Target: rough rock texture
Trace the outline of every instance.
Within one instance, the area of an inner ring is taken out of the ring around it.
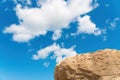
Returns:
[[[64,59],[61,63],[57,64],[55,71],[55,80],[120,80],[120,51],[116,50],[106,49],[104,50],[100,50],[96,52],[86,54],[82,54],[71,57]]]

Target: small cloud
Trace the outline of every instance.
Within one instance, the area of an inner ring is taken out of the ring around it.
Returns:
[[[48,67],[50,63],[49,62],[45,62],[42,64],[46,67]]]
[[[77,34],[84,33],[89,34],[100,35],[101,34],[101,30],[98,28],[97,27],[95,23],[94,23],[90,20],[90,16],[87,15],[83,17],[78,17],[78,30]]]
[[[119,21],[120,23],[120,18],[114,18],[113,20],[109,19],[108,19],[105,21],[107,25],[108,28],[111,29],[115,29],[118,23]]]

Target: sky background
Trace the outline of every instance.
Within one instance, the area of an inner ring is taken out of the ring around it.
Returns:
[[[108,48],[112,49],[116,49],[120,50],[120,4],[120,0],[0,0],[0,80],[54,80],[54,71],[56,64],[60,62],[66,57],[72,56],[77,54],[81,54],[89,52],[94,52],[94,51]]]

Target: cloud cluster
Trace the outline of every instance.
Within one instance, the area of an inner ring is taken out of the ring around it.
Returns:
[[[54,53],[53,56],[50,57],[53,58],[53,57],[56,58],[56,62],[58,63],[62,61],[65,57],[73,56],[77,54],[77,53],[78,52],[74,51],[74,47],[68,48],[70,49],[62,48],[58,45],[54,43],[54,44],[47,47],[39,50],[37,53],[38,54],[33,55],[33,58],[34,60],[45,59],[52,53]]]
[[[98,6],[96,0],[36,0],[37,7],[31,7],[32,3],[31,0],[14,0],[14,1],[16,5],[15,9],[17,17],[19,21],[19,24],[12,24],[9,26],[5,28],[4,33],[10,33],[13,35],[12,38],[14,41],[19,42],[27,42],[33,39],[42,35],[46,35],[47,32],[53,32],[53,34],[51,37],[53,41],[60,39],[62,35],[63,29],[69,29],[70,26],[69,26],[72,21],[77,20],[78,24],[77,29],[78,29],[76,33],[73,33],[75,36],[82,33],[89,34],[99,35],[101,34],[101,30],[97,27],[95,23],[92,22],[89,15],[85,15],[88,13]],[[66,57],[76,55],[77,53],[74,49],[74,47],[68,48],[69,49],[60,47],[60,45],[54,43],[54,44],[39,50],[38,50],[37,54],[33,55],[33,60],[46,59],[51,53],[55,54],[49,58],[53,59],[56,59],[56,62],[59,63],[63,59]],[[49,64],[49,62],[45,63],[43,65],[47,67]],[[67,34],[66,39],[68,36]],[[92,3],[94,2],[95,4]],[[72,27],[74,27],[73,25]]]
[[[16,9],[16,14],[19,20],[19,24],[13,24],[8,27],[4,30],[4,33],[12,33],[13,35],[13,40],[19,42],[27,42],[32,39],[33,39],[38,36],[43,35],[47,35],[45,34],[49,31],[52,31],[53,33],[52,39],[55,40],[59,39],[60,38],[62,33],[62,29],[69,28],[69,24],[75,19],[80,16],[89,12],[95,8],[97,6],[93,5],[92,4],[93,0],[66,0],[68,1],[62,0],[38,0],[36,3],[42,7],[22,7],[22,5],[21,4],[17,4]],[[80,24],[79,29],[78,27],[80,33],[84,32],[90,34],[88,33],[92,33],[94,34],[96,30],[100,30],[93,24],[92,25],[88,16],[85,17],[81,17],[80,20]],[[27,0],[26,4],[33,4],[29,1],[31,0]],[[88,24],[85,23],[89,22],[88,23]],[[90,29],[90,31],[87,30]],[[90,22],[90,27],[89,25]],[[23,1],[24,3],[24,0]],[[88,21],[85,21],[86,20]]]

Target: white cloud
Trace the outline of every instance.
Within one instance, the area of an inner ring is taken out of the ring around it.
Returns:
[[[52,52],[54,53],[53,56],[49,58],[52,58],[52,60],[54,55],[54,58],[56,58],[56,62],[59,63],[60,62],[66,57],[72,56],[77,54],[76,50],[75,52],[74,50],[74,46],[68,49],[64,48],[62,48],[58,45],[56,44],[52,44],[54,45],[51,45],[38,51],[37,54],[33,55],[33,59],[35,60],[44,59],[48,57]]]
[[[95,24],[90,20],[90,16],[86,15],[83,17],[78,17],[78,33],[85,33],[89,34],[100,35],[101,34],[101,30],[95,26],[97,25]]]
[[[49,31],[50,31],[54,32],[53,36],[53,40],[56,40],[60,38],[62,33],[62,29],[67,28],[69,28],[69,26],[68,26],[75,18],[79,16],[87,13],[94,9],[97,6],[91,4],[93,0],[68,0],[68,2],[67,2],[63,0],[46,0],[41,2],[38,0],[40,2],[37,2],[37,3],[42,6],[40,7],[33,8],[29,7],[24,7],[24,8],[19,4],[17,4],[16,9],[16,14],[19,20],[20,25],[13,24],[5,29],[4,32],[5,33],[12,33],[13,35],[13,40],[19,42],[26,42],[36,37],[37,36],[44,35]],[[27,0],[26,4],[33,4],[29,1],[31,0]],[[88,33],[93,33],[93,31],[89,31]],[[85,32],[87,30],[82,30],[82,32]],[[20,0],[16,0],[14,1],[18,1]],[[85,29],[87,29],[86,27],[85,25]],[[24,0],[21,1],[25,2]],[[84,23],[81,24],[84,25]],[[88,28],[92,29],[89,27],[88,27]],[[90,23],[89,20],[88,22]]]

